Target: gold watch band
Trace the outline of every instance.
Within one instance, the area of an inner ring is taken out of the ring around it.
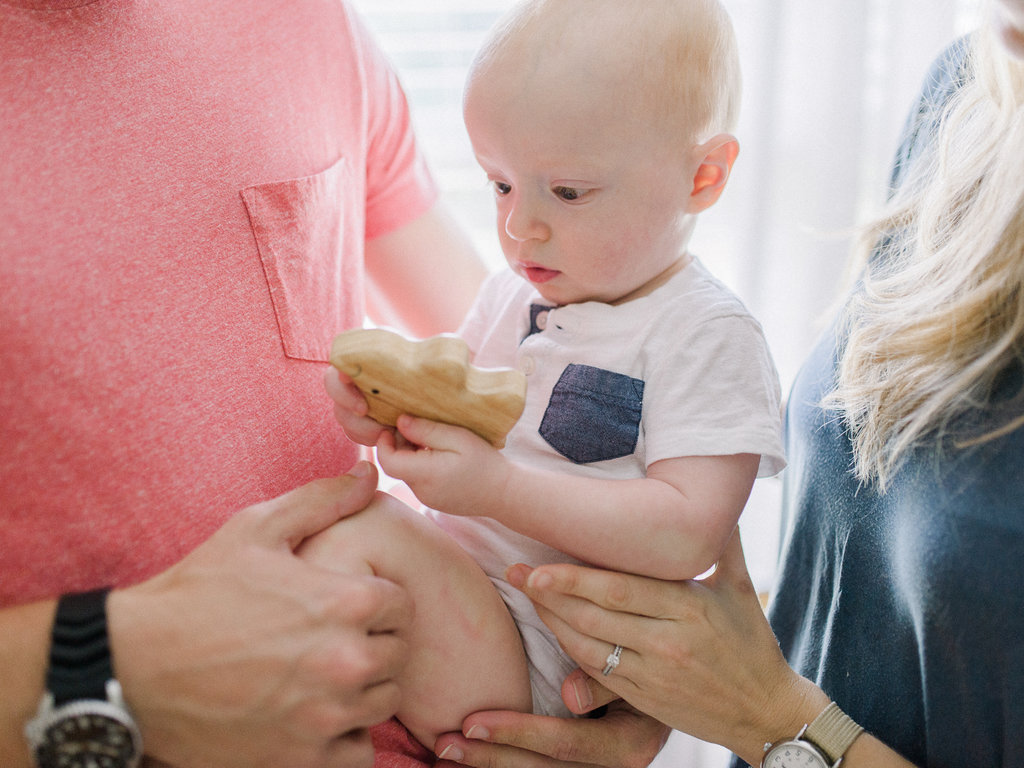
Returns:
[[[830,763],[833,767],[845,753],[856,738],[863,732],[863,728],[843,712],[835,702],[831,702],[821,714],[806,728],[803,737],[813,743],[824,752]]]

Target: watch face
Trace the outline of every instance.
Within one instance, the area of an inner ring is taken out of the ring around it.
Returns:
[[[133,764],[133,760],[136,756],[136,746],[131,732],[125,724],[105,715],[91,713],[77,715],[59,720],[46,729],[43,743],[38,746],[36,753],[39,768],[124,768]]]
[[[818,751],[805,742],[797,741],[788,741],[773,747],[768,753],[762,763],[762,768],[829,768],[828,764]]]

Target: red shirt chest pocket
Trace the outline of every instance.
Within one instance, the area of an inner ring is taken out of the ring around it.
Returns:
[[[346,160],[342,158],[327,170],[307,177],[255,185],[241,190],[255,238],[281,335],[285,355],[296,359],[323,362],[328,361],[331,338],[338,332],[361,324],[364,310],[363,289],[364,201],[357,199]]]

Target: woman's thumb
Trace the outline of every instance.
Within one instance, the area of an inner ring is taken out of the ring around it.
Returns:
[[[585,714],[593,710],[619,698],[617,694],[613,693],[587,674],[582,669],[578,668],[567,676],[562,685],[562,699],[571,712],[578,715]]]
[[[737,526],[734,530],[716,566],[714,573],[709,577],[715,583],[726,583],[731,585],[752,588],[752,581],[745,560],[739,527]]]

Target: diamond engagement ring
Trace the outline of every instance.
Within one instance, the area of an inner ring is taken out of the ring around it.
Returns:
[[[602,676],[607,676],[619,665],[621,658],[621,654],[623,649],[621,645],[615,645],[614,650],[610,653],[606,659],[606,665],[602,672]]]

